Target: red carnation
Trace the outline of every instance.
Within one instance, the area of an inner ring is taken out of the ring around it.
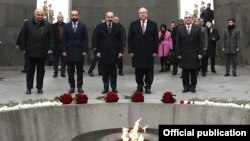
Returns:
[[[144,96],[142,92],[137,91],[132,95],[131,100],[133,102],[144,102]]]
[[[86,104],[88,102],[88,98],[86,94],[82,93],[78,93],[76,96],[76,103],[79,104]]]
[[[175,103],[176,99],[173,97],[176,96],[171,93],[173,92],[168,92],[168,91],[164,93],[162,100],[163,103]]]
[[[119,98],[117,94],[117,93],[112,92],[108,92],[108,93],[105,98],[105,101],[109,103],[116,102],[118,102]]]
[[[190,100],[189,102],[188,100],[187,104],[191,104]]]
[[[182,100],[181,99],[180,104],[184,104],[184,100]]]
[[[70,104],[73,100],[72,95],[68,93],[64,93],[66,94],[61,95],[59,99],[61,103],[66,104]]]

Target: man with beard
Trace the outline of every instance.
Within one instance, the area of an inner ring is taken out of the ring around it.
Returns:
[[[96,27],[93,37],[93,41],[94,45],[92,46],[96,47],[97,55],[99,63],[101,64],[102,78],[104,86],[104,91],[103,89],[102,94],[106,94],[109,90],[109,82],[114,93],[118,93],[117,86],[117,69],[116,64],[117,66],[118,61],[123,55],[123,45],[122,47],[123,39],[122,30],[120,26],[113,22],[114,14],[115,13],[108,11],[110,12],[106,12],[105,17],[105,22],[98,25]]]
[[[33,87],[34,76],[36,67],[37,67],[37,84],[36,86],[38,95],[39,94],[43,94],[43,82],[45,70],[45,61],[48,54],[52,54],[53,44],[53,39],[51,25],[45,20],[44,19],[44,11],[41,9],[36,9],[34,13],[34,18],[25,22],[23,27],[23,31],[21,37],[21,50],[27,55],[28,59],[29,65],[26,76],[27,87],[26,94],[31,94],[31,90]]]
[[[228,22],[228,30],[227,28],[224,32],[224,41],[223,39],[224,44],[222,50],[224,52],[226,59],[226,72],[224,76],[229,76],[230,68],[230,63],[232,60],[232,72],[233,76],[237,77],[236,68],[236,58],[237,54],[240,50],[240,32],[239,30],[235,28],[235,24],[236,24],[234,19],[229,19]]]
[[[83,82],[83,65],[84,57],[86,54],[88,46],[88,38],[86,25],[78,21],[79,19],[79,14],[77,10],[72,10],[71,13],[71,22],[65,25],[64,34],[63,57],[64,56],[66,56],[66,61],[68,73],[68,79],[70,86],[69,94],[70,93],[74,93],[75,91],[75,80],[74,76],[75,68],[76,66],[77,76],[77,86],[79,94],[84,92],[82,88]]]
[[[135,67],[135,74],[137,86],[137,91],[143,92],[143,87],[145,87],[145,90],[146,94],[151,94],[151,86],[153,82],[154,72],[153,68],[154,66],[154,59],[157,55],[158,49],[158,41],[159,43],[158,34],[158,29],[157,24],[153,21],[148,19],[148,10],[143,7],[138,10],[138,13],[139,19],[131,23],[129,28],[128,41],[129,53],[132,58],[132,67]]]

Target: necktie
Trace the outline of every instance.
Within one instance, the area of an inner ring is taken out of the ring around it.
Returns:
[[[58,26],[59,34],[59,38],[61,42],[63,39],[63,25],[59,24]]]
[[[108,29],[109,35],[111,33],[112,29],[112,28],[111,24],[108,24]]]
[[[75,21],[74,23],[73,21],[73,26],[74,34],[76,31],[76,27],[77,29],[76,25]]]
[[[145,22],[143,20],[141,26],[143,34],[145,33]]]
[[[187,31],[190,36],[190,30],[191,32],[190,27],[190,25],[187,26]]]

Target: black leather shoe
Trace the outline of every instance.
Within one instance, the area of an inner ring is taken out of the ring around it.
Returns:
[[[138,88],[135,92],[143,92],[143,89],[142,88]]]
[[[70,94],[75,92],[74,88],[70,88],[69,92]]]
[[[53,78],[56,78],[57,76],[57,74],[55,74],[54,73]]]
[[[191,91],[192,93],[196,93],[196,89],[192,88]]]
[[[182,92],[184,93],[189,92],[189,89],[188,88],[184,88]]]
[[[112,92],[117,93],[118,93],[118,90],[116,89],[112,89]]]
[[[233,76],[236,77],[238,75],[235,73],[233,73]]]
[[[23,73],[24,73],[28,72],[25,70],[20,71]]]
[[[104,94],[108,93],[108,90],[104,90],[103,89],[102,94]]]
[[[227,73],[223,76],[230,76],[229,73]]]
[[[173,72],[172,75],[177,75],[177,72]]]
[[[124,75],[121,71],[119,74],[120,76],[124,76]]]
[[[31,89],[27,89],[26,92],[26,94],[31,94]]]
[[[151,94],[151,90],[149,89],[145,89],[145,93],[147,94]]]
[[[61,74],[61,77],[66,77],[66,75],[65,74]]]
[[[213,73],[217,73],[216,70],[212,70],[211,72]]]
[[[203,74],[201,75],[205,77],[206,75],[206,73],[201,73]]]
[[[38,89],[37,92],[39,94],[43,94],[43,90],[42,89]]]
[[[80,93],[84,93],[83,89],[82,88],[78,88],[78,92]]]
[[[92,73],[94,72],[89,72],[89,74],[88,72],[89,76],[93,77],[96,76]]]

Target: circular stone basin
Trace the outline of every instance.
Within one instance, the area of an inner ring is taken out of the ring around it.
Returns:
[[[107,129],[94,131],[82,134],[72,139],[71,141],[122,141],[121,137],[122,135],[122,128],[116,128],[112,129]],[[138,133],[140,137],[141,134],[144,138],[144,141],[158,141],[158,130],[156,129],[147,128],[146,133],[145,135],[141,129],[140,129]]]

